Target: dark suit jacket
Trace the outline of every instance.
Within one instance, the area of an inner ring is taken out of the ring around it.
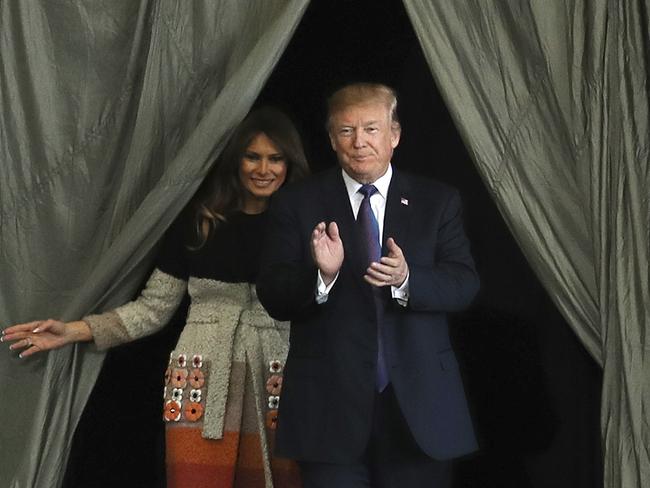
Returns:
[[[270,204],[267,237],[257,289],[260,300],[273,318],[291,321],[291,338],[281,398],[276,443],[277,455],[308,461],[344,463],[360,458],[368,442],[375,394],[375,372],[377,352],[376,315],[371,288],[363,279],[366,267],[353,213],[339,167],[279,191]],[[388,194],[383,235],[384,242],[391,235],[404,252],[410,270],[408,306],[403,307],[390,298],[390,287],[385,288],[384,338],[391,382],[400,406],[415,439],[424,452],[435,459],[448,459],[470,452],[477,447],[455,356],[450,343],[446,313],[465,308],[477,292],[478,280],[461,220],[461,203],[456,190],[438,182],[405,174],[394,170]],[[310,253],[310,236],[315,225],[321,221],[338,223],[346,258],[325,304],[316,304],[315,297],[317,271]]]

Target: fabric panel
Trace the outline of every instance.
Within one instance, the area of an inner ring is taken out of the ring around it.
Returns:
[[[650,183],[650,115],[648,93],[648,0],[623,0],[619,2],[474,2],[468,1],[427,3],[409,0],[404,2],[434,76],[477,167],[512,232],[538,277],[583,344],[604,370],[601,418],[607,488],[642,487],[650,475],[650,435],[646,419],[650,404],[650,365],[647,340],[649,323],[650,200],[646,194]]]
[[[161,1],[80,3],[37,1],[0,3],[0,104],[0,256],[0,272],[6,285],[0,289],[0,324],[8,324],[49,317],[69,320],[115,307],[130,300],[149,267],[155,244],[195,191],[236,124],[245,116],[287,43],[306,6],[307,0],[281,2],[221,0],[210,2]],[[0,431],[0,444],[13,446],[0,461],[0,485],[15,488],[60,485],[74,428],[100,368],[104,355],[85,345],[66,348],[22,362],[13,354],[0,354],[0,387],[9,393],[0,399],[7,416],[13,419],[11,428]],[[18,368],[23,375],[8,374]]]

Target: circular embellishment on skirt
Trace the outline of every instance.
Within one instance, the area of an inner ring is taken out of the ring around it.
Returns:
[[[183,389],[181,388],[173,388],[172,391],[171,396],[172,400],[176,401],[177,402],[181,402],[183,397]]]
[[[278,413],[278,409],[272,409],[267,412],[266,416],[266,420],[265,424],[268,429],[275,430],[277,426]]]
[[[274,373],[281,373],[282,371],[283,366],[281,361],[277,360],[272,360],[270,361],[269,362],[269,372]]]
[[[200,402],[201,400],[201,390],[199,389],[191,389],[189,397],[190,401],[195,402]]]
[[[176,422],[180,420],[181,414],[181,405],[177,401],[170,400],[165,403],[164,410],[164,420],[168,422],[170,421],[174,421]]]
[[[184,409],[184,413],[185,419],[191,422],[196,422],[202,417],[203,413],[203,407],[200,403],[196,402],[187,402]]]
[[[267,392],[271,395],[276,395],[274,396],[280,395],[282,386],[282,376],[278,375],[271,375],[267,380],[266,384],[266,388]]]
[[[188,372],[187,369],[181,368],[174,368],[172,372],[171,383],[174,388],[185,388],[187,381]]]
[[[193,389],[197,389],[202,388],[205,382],[204,373],[200,369],[196,368],[192,370],[192,371],[189,377],[189,382]]]
[[[278,408],[279,404],[280,398],[279,396],[272,395],[268,397],[268,406],[270,409],[274,409]]]

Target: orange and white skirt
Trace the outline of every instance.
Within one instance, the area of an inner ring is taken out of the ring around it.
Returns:
[[[170,367],[167,371],[165,381],[164,419],[166,423],[166,463],[168,488],[184,487],[203,488],[301,488],[298,467],[293,461],[272,457],[277,410],[273,404],[273,395],[269,396],[269,402],[264,430],[260,428],[256,398],[251,372],[245,361],[232,362],[226,405],[223,438],[216,440],[202,438],[203,420],[209,377],[207,364],[201,360],[201,356],[195,355],[189,357],[185,368],[179,366],[177,358],[170,359]],[[268,445],[270,474],[265,466],[263,445]]]

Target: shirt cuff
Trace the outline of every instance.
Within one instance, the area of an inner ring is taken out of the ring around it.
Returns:
[[[399,305],[403,306],[407,306],[409,297],[409,280],[410,272],[400,287],[391,286],[391,294],[392,298],[396,299]]]
[[[325,303],[328,299],[329,293],[331,289],[336,281],[338,277],[338,272],[335,277],[329,285],[325,285],[321,275],[320,270],[318,270],[317,284],[316,289],[316,300],[317,304]]]

